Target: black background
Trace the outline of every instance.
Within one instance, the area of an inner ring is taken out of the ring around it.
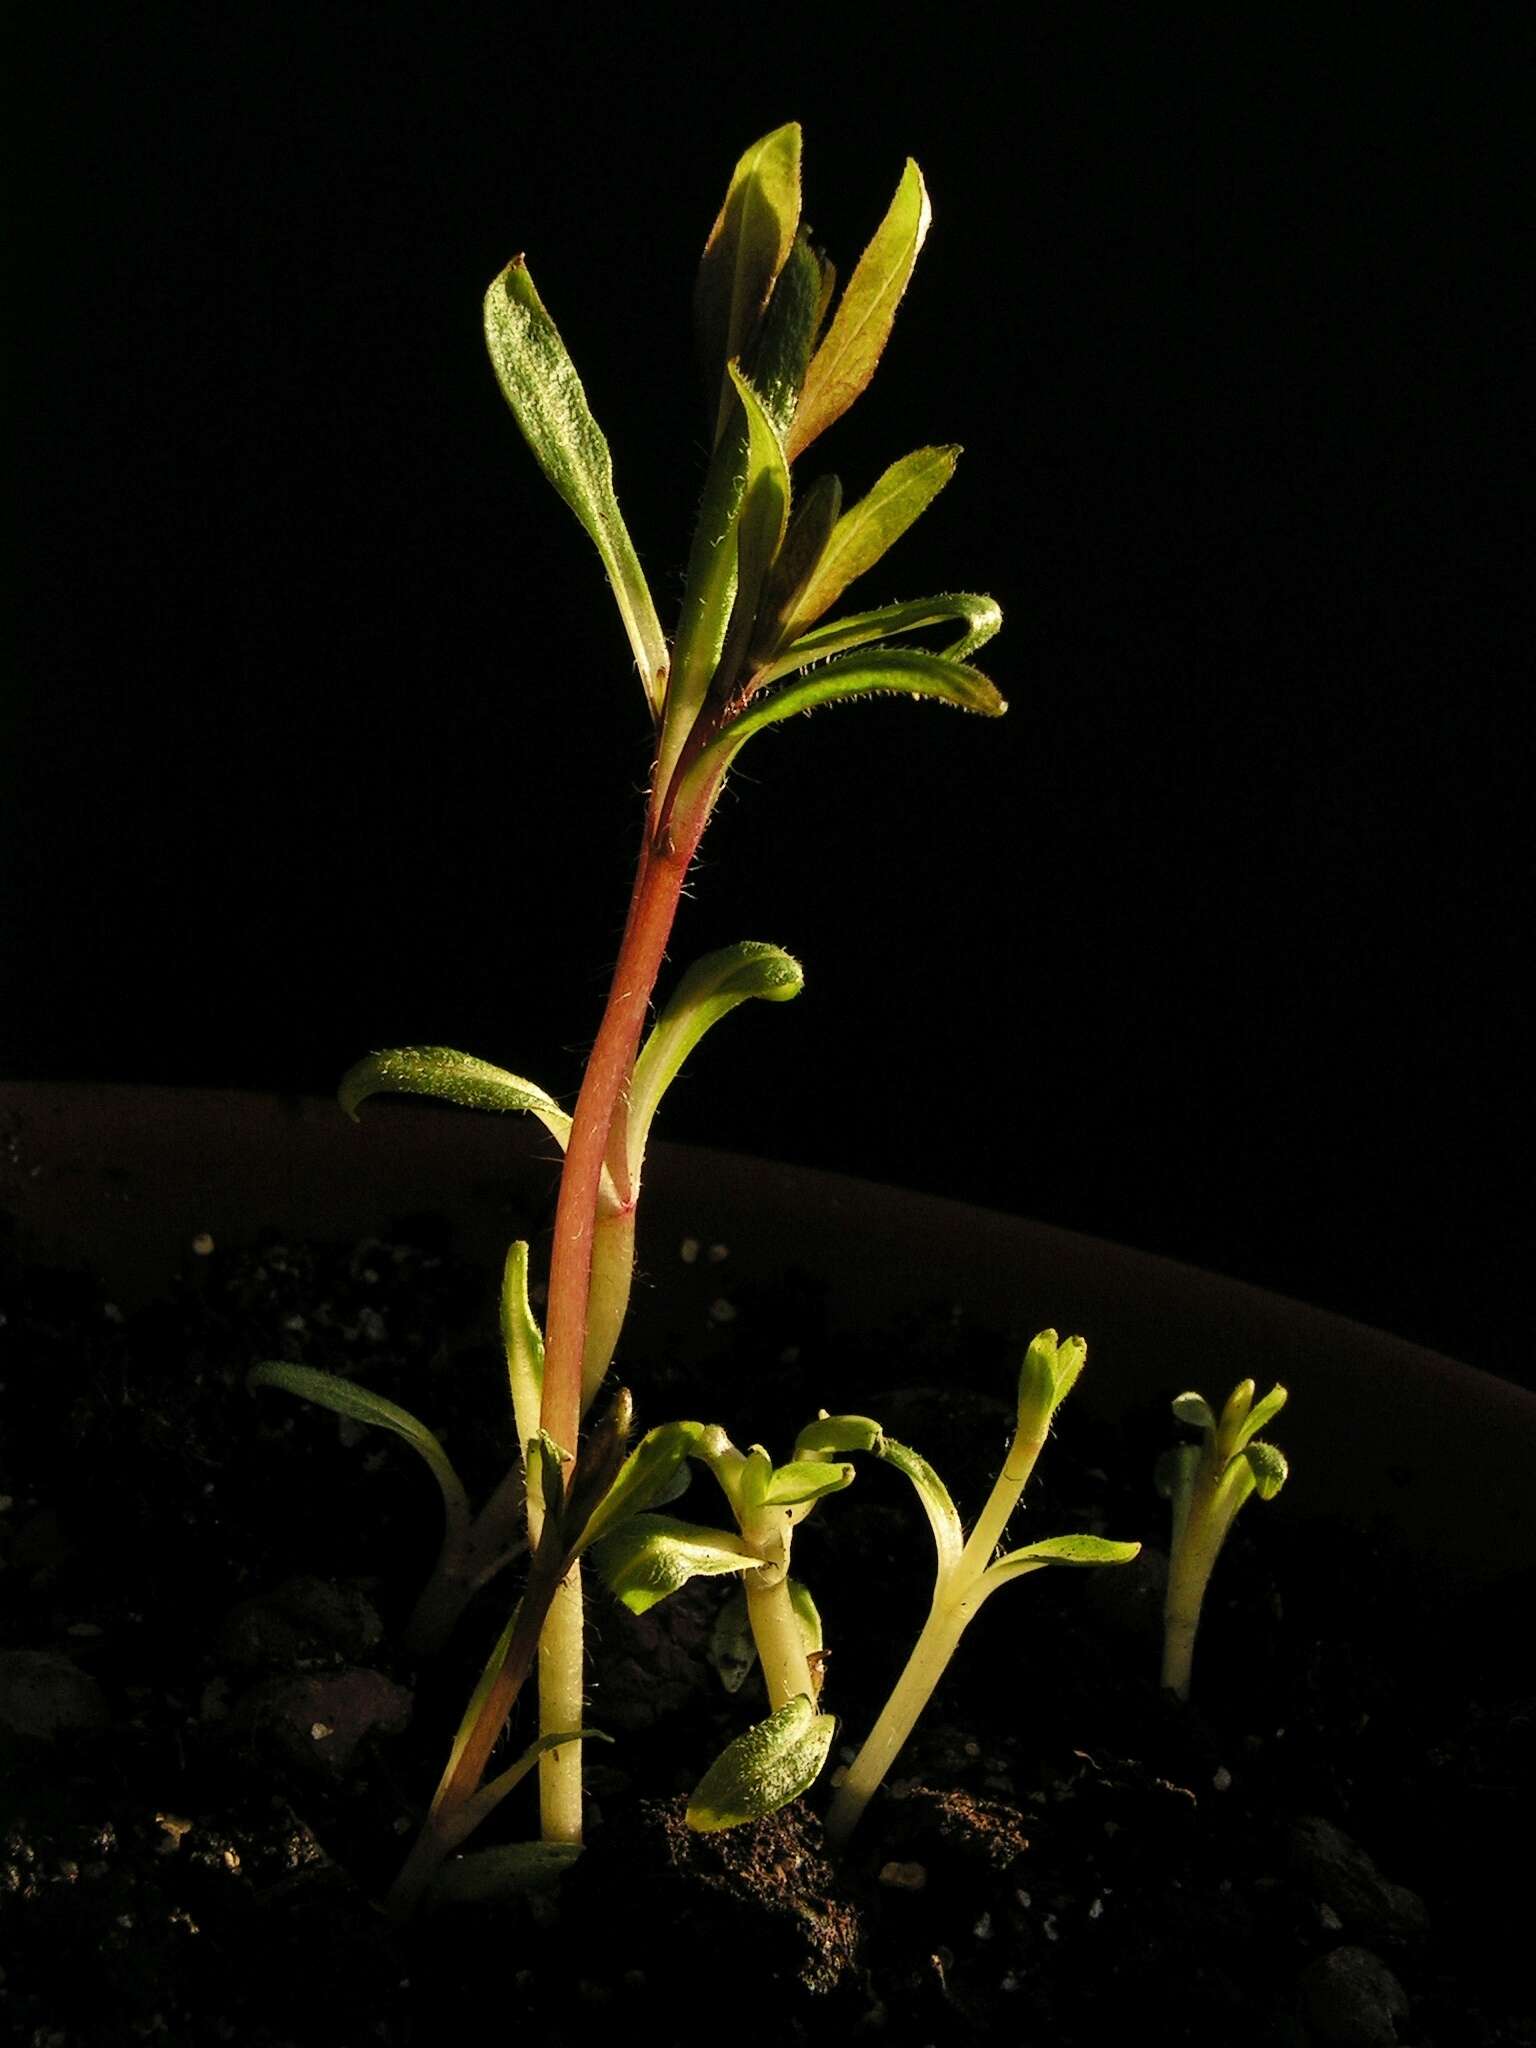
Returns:
[[[662,1134],[834,1167],[994,1205],[1230,1271],[1526,1377],[1523,961],[1529,898],[1515,852],[1529,774],[1529,305],[1533,204],[1522,142],[1535,41],[1478,10],[1243,10],[1242,28],[1213,33],[1175,10],[1028,8],[899,32],[883,11],[156,7],[13,14],[22,241],[13,262],[20,549],[0,888],[7,981],[0,1063],[12,1075],[322,1091],[372,1046],[448,1042],[572,1092],[616,948],[647,763],[644,706],[594,555],[521,444],[483,358],[478,305],[488,278],[522,249],[612,443],[619,497],[669,624],[704,452],[687,311],[697,255],[739,151],[786,118],[805,124],[806,217],[846,275],[912,153],[932,191],[935,222],[880,375],[814,454],[856,493],[910,447],[955,439],[968,449],[954,483],[858,595],[866,605],[956,587],[995,593],[1006,627],[980,659],[1013,707],[997,725],[899,701],[833,709],[752,743],[705,844],[673,958],[746,936],[777,940],[806,964],[803,998],[732,1018],[669,1097]]]

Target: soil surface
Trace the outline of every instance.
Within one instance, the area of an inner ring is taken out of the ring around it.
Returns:
[[[489,1274],[465,1268],[440,1223],[405,1218],[385,1243],[188,1245],[172,1298],[129,1313],[83,1276],[5,1266],[0,1297],[0,2039],[50,2048],[127,2044],[438,2044],[471,2023],[554,2048],[620,2023],[656,2043],[1245,2044],[1273,2048],[1379,2043],[1455,2048],[1536,2042],[1526,1957],[1536,1700],[1529,1583],[1489,1595],[1403,1567],[1364,1529],[1307,1526],[1255,1501],[1242,1514],[1213,1579],[1188,1708],[1157,1688],[1165,1514],[1149,1475],[1172,1430],[1164,1400],[1105,1429],[1065,1409],[1010,1534],[1017,1542],[1086,1528],[1146,1545],[1133,1567],[1039,1573],[990,1601],[843,1860],[827,1856],[821,1790],[753,1827],[702,1837],[683,1826],[685,1796],[724,1743],[764,1711],[758,1678],[728,1693],[709,1653],[723,1582],[698,1581],[639,1621],[593,1593],[589,1722],[615,1739],[590,1749],[588,1849],[545,1893],[426,1912],[397,1929],[376,1906],[406,1853],[474,1678],[516,1592],[516,1568],[477,1599],[441,1657],[421,1665],[399,1639],[441,1537],[439,1497],[422,1463],[396,1439],[243,1382],[252,1362],[283,1357],[355,1376],[435,1427],[479,1499],[514,1452]],[[973,1515],[1005,1449],[1020,1345],[940,1304],[926,1320],[857,1338],[829,1330],[814,1279],[791,1273],[771,1295],[733,1288],[729,1251],[702,1238],[645,1280],[675,1300],[675,1344],[624,1364],[644,1425],[687,1415],[782,1456],[818,1408],[867,1413],[926,1456]],[[869,1727],[927,1609],[932,1543],[906,1480],[868,1460],[853,1488],[818,1505],[794,1551],[827,1625],[826,1708],[841,1717],[838,1760]],[[486,1826],[491,1842],[535,1832],[533,1792],[525,1787]],[[704,1477],[673,1512],[717,1520]],[[1237,1372],[1218,1364],[1204,1392],[1221,1395]]]

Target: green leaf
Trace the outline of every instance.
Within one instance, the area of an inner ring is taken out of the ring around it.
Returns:
[[[351,1420],[387,1429],[409,1444],[427,1463],[440,1486],[450,1526],[467,1526],[469,1514],[465,1491],[447,1454],[437,1437],[410,1412],[355,1382],[333,1374],[281,1361],[257,1363],[247,1374],[248,1388],[275,1387],[327,1408]]]
[[[1192,1444],[1181,1444],[1170,1447],[1159,1454],[1154,1467],[1154,1487],[1160,1497],[1176,1503],[1188,1493],[1201,1457],[1200,1447]]]
[[[1204,1430],[1214,1430],[1216,1426],[1216,1417],[1204,1397],[1197,1392],[1188,1391],[1174,1398],[1171,1406],[1174,1417],[1187,1425]]]
[[[739,1536],[723,1531],[699,1527],[661,1515],[638,1514],[622,1522],[592,1547],[591,1555],[602,1578],[614,1594],[632,1613],[641,1614],[697,1576],[743,1572],[760,1568],[761,1560],[752,1554]]]
[[[835,1717],[817,1714],[811,1699],[801,1694],[731,1743],[706,1773],[690,1799],[686,1816],[688,1826],[698,1832],[714,1832],[762,1818],[807,1791],[823,1769],[836,1731]]]
[[[827,267],[802,230],[797,234],[792,250],[777,280],[757,344],[739,358],[777,438],[781,441],[792,419],[806,373],[814,337]]]
[[[1261,1499],[1273,1499],[1288,1478],[1288,1461],[1278,1448],[1265,1442],[1252,1441],[1246,1444],[1240,1455],[1246,1459],[1253,1473],[1254,1485]]]
[[[362,1102],[379,1093],[397,1093],[429,1096],[465,1107],[505,1113],[526,1112],[536,1115],[563,1148],[567,1141],[572,1120],[544,1090],[491,1064],[447,1047],[404,1047],[375,1053],[356,1063],[343,1078],[337,1093],[341,1108],[355,1122]]]
[[[1241,1450],[1284,1407],[1288,1398],[1288,1390],[1278,1383],[1263,1400],[1251,1408],[1237,1436],[1236,1448]]]
[[[1121,1542],[1086,1534],[1044,1540],[1010,1553],[988,1566],[978,1581],[981,1597],[986,1596],[1003,1584],[1053,1564],[1076,1566],[1110,1565],[1131,1562],[1139,1553],[1141,1546],[1138,1542]]]
[[[517,1441],[520,1449],[538,1434],[541,1406],[544,1363],[544,1341],[528,1297],[529,1246],[520,1240],[511,1246],[506,1257],[500,1300],[500,1330],[506,1359]]]
[[[747,422],[747,468],[737,524],[737,574],[730,626],[720,656],[719,675],[728,687],[744,662],[757,618],[758,605],[769,571],[785,536],[790,499],[790,479],[778,436],[759,399],[734,362],[728,367]]]
[[[958,1564],[964,1548],[964,1535],[958,1514],[945,1486],[931,1466],[918,1454],[885,1435],[880,1455],[908,1478],[916,1489],[934,1536],[941,1580]]]
[[[690,1422],[676,1422],[659,1426],[646,1434],[625,1460],[611,1488],[589,1520],[578,1549],[586,1551],[628,1518],[676,1499],[688,1483],[687,1460],[696,1450],[703,1433],[703,1426]]]
[[[890,466],[866,496],[836,520],[816,561],[785,613],[780,634],[781,643],[795,639],[829,611],[847,588],[879,562],[951,478],[960,452],[957,445],[921,448]]]
[[[808,1657],[821,1653],[824,1648],[824,1630],[818,1608],[808,1588],[801,1581],[791,1578],[787,1582],[791,1607],[799,1621],[805,1649]]]
[[[786,446],[786,454],[792,461],[849,408],[868,385],[887,340],[930,222],[931,210],[919,167],[909,159],[889,210],[858,263],[825,336],[812,359]]]
[[[731,396],[724,365],[746,352],[777,278],[793,247],[800,214],[800,126],[790,122],[763,137],[744,153],[735,167],[724,201],[706,243],[695,288],[694,313],[702,364],[711,381],[720,380],[715,436],[717,441],[731,412]]]
[[[921,600],[910,601],[830,621],[805,633],[784,648],[753,681],[754,690],[850,649],[940,624],[959,622],[963,629],[956,639],[936,652],[946,659],[962,661],[997,634],[1001,624],[1001,611],[992,598],[977,593],[948,593]]]
[[[572,1743],[593,1741],[611,1744],[613,1738],[597,1729],[577,1728],[540,1735],[513,1764],[479,1786],[463,1800],[455,1810],[452,1831],[455,1840],[465,1840],[531,1772],[543,1754]],[[532,1848],[540,1845],[518,1845]]]
[[[1239,1382],[1228,1396],[1217,1424],[1217,1454],[1227,1459],[1234,1455],[1244,1440],[1243,1427],[1249,1413],[1255,1388],[1252,1378]]]
[[[825,1455],[833,1456],[854,1451],[882,1454],[884,1439],[880,1425],[868,1417],[849,1415],[830,1416],[824,1412],[796,1436],[795,1458],[815,1458]]]
[[[582,1854],[582,1844],[538,1841],[498,1845],[455,1858],[438,1871],[423,1901],[427,1909],[469,1903],[494,1903],[551,1890]]]
[[[820,476],[800,498],[760,599],[758,627],[752,642],[750,661],[755,668],[765,668],[791,636],[787,621],[802,614],[801,595],[814,574],[835,529],[841,513],[842,487],[836,475]]]
[[[614,494],[610,449],[590,410],[579,375],[519,256],[490,284],[484,303],[485,339],[500,387],[540,467],[595,543],[613,589],[653,716],[661,715],[668,665],[666,644],[642,570]]]
[[[628,1116],[628,1146],[631,1177],[639,1176],[650,1126],[663,1095],[702,1036],[735,1007],[749,998],[781,1003],[797,996],[803,985],[803,973],[797,961],[781,949],[763,942],[740,942],[704,956],[687,971],[671,994],[636,1061],[631,1082]]]
[[[752,700],[700,754],[694,773],[708,775],[720,772],[754,733],[822,704],[883,692],[930,698],[988,716],[1002,715],[1007,706],[988,678],[961,662],[905,650],[876,649],[837,660],[769,695]]]
[[[1017,1404],[1018,1426],[1032,1441],[1044,1435],[1056,1411],[1076,1381],[1086,1361],[1086,1342],[1080,1335],[1060,1341],[1054,1328],[1040,1332],[1031,1342],[1020,1370]]]
[[[853,1466],[798,1459],[775,1469],[768,1484],[763,1504],[768,1507],[783,1507],[816,1500],[836,1491],[842,1490],[852,1483],[855,1475]]]
[[[435,1821],[443,1814],[445,1793],[453,1781],[461,1758],[478,1723],[482,1711],[493,1690],[508,1656],[522,1603],[518,1601],[514,1606],[485,1663],[462,1716],[451,1745],[449,1758],[431,1805],[430,1818]]]

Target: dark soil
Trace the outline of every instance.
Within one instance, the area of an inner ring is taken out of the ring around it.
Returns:
[[[1410,1571],[1361,1530],[1307,1528],[1276,1506],[1247,1508],[1219,1565],[1199,1648],[1194,1707],[1179,1709],[1156,1688],[1163,1512],[1148,1475],[1169,1430],[1165,1401],[1103,1430],[1067,1406],[1017,1524],[1033,1537],[1089,1527],[1148,1546],[1132,1568],[1039,1574],[990,1603],[842,1865],[826,1856],[816,1795],[753,1827],[700,1838],[682,1826],[684,1796],[726,1740],[764,1710],[752,1687],[727,1695],[707,1656],[720,1585],[702,1580],[640,1622],[594,1595],[590,1721],[617,1739],[590,1752],[589,1848],[557,1890],[507,1903],[446,1908],[397,1930],[376,1909],[436,1782],[462,1703],[504,1615],[512,1577],[481,1595],[440,1660],[418,1669],[397,1634],[437,1550],[440,1504],[423,1466],[397,1441],[242,1382],[254,1360],[283,1356],[356,1375],[438,1428],[473,1493],[483,1494],[513,1452],[488,1274],[463,1269],[440,1226],[416,1221],[385,1244],[188,1249],[174,1298],[127,1314],[81,1276],[6,1268],[0,1408],[0,2036],[26,2044],[438,2044],[472,2024],[554,2048],[622,2022],[645,2041],[957,2043],[1409,2044],[1461,2048],[1536,2042],[1525,1964],[1534,1763],[1531,1586],[1487,1596]],[[943,1308],[926,1324],[860,1341],[827,1330],[813,1282],[793,1274],[770,1299],[733,1291],[730,1262],[708,1251],[651,1280],[676,1297],[676,1346],[625,1364],[645,1425],[688,1414],[783,1454],[818,1407],[869,1413],[929,1458],[974,1513],[1005,1443],[1019,1347]],[[806,1522],[795,1552],[828,1626],[827,1706],[854,1740],[867,1729],[925,1611],[932,1570],[927,1529],[900,1475],[874,1466]],[[531,1790],[504,1805],[486,1833],[510,1841],[535,1829]],[[1220,1394],[1241,1366],[1217,1361],[1205,1391]],[[701,1479],[684,1511],[715,1519]]]

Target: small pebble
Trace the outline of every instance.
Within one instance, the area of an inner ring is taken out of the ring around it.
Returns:
[[[886,1862],[879,1874],[879,1883],[887,1888],[915,1892],[923,1889],[927,1881],[927,1874],[924,1866],[916,1862],[893,1861]]]

